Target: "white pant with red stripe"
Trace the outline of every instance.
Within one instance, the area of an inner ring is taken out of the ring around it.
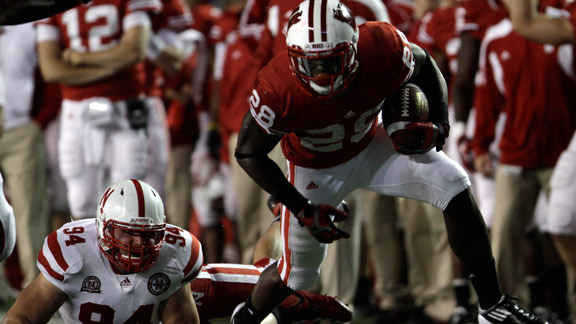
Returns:
[[[300,167],[287,162],[288,168],[288,180],[306,197],[315,203],[325,203],[336,206],[353,190],[363,188],[377,192],[384,195],[410,198],[425,202],[444,210],[453,197],[470,186],[470,181],[464,169],[457,163],[449,158],[442,152],[436,152],[434,149],[427,153],[408,156],[397,153],[384,129],[379,125],[374,139],[366,149],[354,158],[340,165],[324,169],[315,169]],[[327,245],[319,243],[307,230],[299,225],[297,220],[284,208],[282,216],[283,253],[279,263],[279,273],[286,284],[292,289],[301,290],[311,287],[318,278],[321,265],[326,255]]]

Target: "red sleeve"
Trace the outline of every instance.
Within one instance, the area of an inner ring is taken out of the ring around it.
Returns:
[[[505,99],[498,89],[495,81],[491,65],[486,59],[486,63],[481,66],[479,81],[475,91],[474,106],[476,110],[475,121],[475,131],[472,143],[473,148],[476,155],[480,155],[488,152],[490,144],[494,141],[496,124],[499,117],[500,112],[503,108],[505,104]]]

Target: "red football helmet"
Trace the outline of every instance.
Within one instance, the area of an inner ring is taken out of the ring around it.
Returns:
[[[117,267],[130,273],[141,272],[146,270],[153,266],[156,261],[163,243],[164,231],[166,226],[163,203],[158,193],[147,183],[132,179],[118,182],[111,185],[102,196],[98,205],[97,215],[98,237],[100,248],[106,257]],[[128,235],[141,237],[142,244],[128,243],[119,239],[119,233],[127,233]]]
[[[295,9],[289,20],[286,38],[290,60],[290,66],[299,83],[303,89],[318,97],[331,97],[345,90],[350,84],[358,67],[358,62],[356,58],[358,37],[358,29],[351,11],[343,4],[336,0],[306,0]]]

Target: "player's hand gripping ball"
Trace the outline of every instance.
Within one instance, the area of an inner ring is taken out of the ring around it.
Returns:
[[[421,147],[426,139],[424,133],[418,129],[411,129],[407,125],[414,122],[426,122],[429,114],[429,106],[428,101],[424,93],[416,84],[408,83],[387,97],[382,106],[382,118],[387,134],[389,135],[397,149],[400,147],[408,149]]]

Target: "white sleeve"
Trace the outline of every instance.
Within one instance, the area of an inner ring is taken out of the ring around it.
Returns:
[[[5,103],[5,98],[4,85],[2,72],[0,69],[0,106],[3,106]]]

